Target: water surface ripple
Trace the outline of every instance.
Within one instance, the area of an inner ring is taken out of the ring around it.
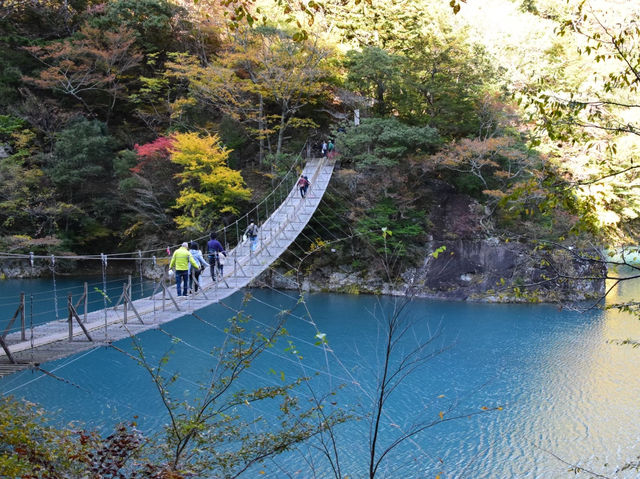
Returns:
[[[437,420],[440,412],[465,417],[428,428],[394,451],[383,465],[379,477],[392,478],[424,477],[463,478],[571,478],[568,466],[554,456],[615,478],[636,478],[638,472],[615,473],[615,467],[639,455],[640,425],[637,420],[640,394],[640,351],[611,343],[614,339],[640,338],[640,322],[622,314],[593,310],[582,314],[547,305],[498,305],[455,303],[416,300],[408,307],[405,320],[415,321],[410,333],[399,345],[407,352],[418,340],[441,328],[441,335],[434,341],[433,351],[443,350],[407,379],[394,391],[384,415],[382,443],[387,444],[401,431],[406,431],[417,422]],[[288,380],[303,374],[313,376],[312,386],[322,392],[344,385],[335,398],[339,407],[358,412],[369,412],[376,391],[375,380],[383,360],[384,311],[394,299],[312,293],[307,298],[311,321],[290,292],[252,290],[256,299],[243,306],[261,328],[275,323],[279,310],[292,309],[287,325],[291,343],[283,341],[253,366],[241,385],[248,387],[279,383],[281,372]],[[146,373],[115,349],[100,349],[43,365],[66,382],[26,371],[0,380],[0,392],[32,400],[57,413],[58,422],[78,421],[103,429],[138,415],[141,428],[148,432],[160,430],[168,418]],[[228,309],[217,304],[198,313],[209,325],[189,315],[164,326],[165,330],[185,341],[172,345],[170,337],[155,329],[139,336],[148,355],[156,360],[172,347],[175,351],[167,368],[182,375],[176,386],[187,399],[198,396],[198,382],[206,379],[213,360],[208,351],[221,342]],[[351,477],[365,477],[369,423],[365,420],[342,425],[337,429],[343,469]],[[299,452],[292,452],[262,466],[260,477],[282,477],[283,470],[299,478],[311,475]],[[15,293],[15,288],[37,287],[38,281],[24,281],[18,286],[3,282],[2,297]],[[247,416],[272,416],[272,407],[267,404],[247,408]],[[315,345],[317,329],[327,336],[329,351]],[[466,417],[471,412],[502,405],[504,410]],[[241,294],[226,301],[234,308],[243,307]],[[328,477],[328,466],[318,462],[317,477]],[[11,303],[2,310],[6,318],[13,314]],[[122,340],[117,346],[131,350],[130,340]],[[299,354],[284,350],[293,345]],[[625,294],[636,294],[627,285]]]

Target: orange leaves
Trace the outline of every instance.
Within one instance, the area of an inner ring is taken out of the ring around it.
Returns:
[[[483,194],[484,194],[491,197],[499,199],[503,198],[507,196],[507,194],[501,190],[483,190]]]
[[[430,158],[433,166],[470,174],[480,179],[486,192],[492,193],[492,196],[498,196],[497,186],[501,186],[518,175],[527,164],[527,156],[518,146],[515,140],[510,137],[492,137],[485,139],[473,139],[465,138],[450,144],[437,154]]]
[[[35,77],[23,77],[24,81],[34,84],[40,88],[55,90],[74,97],[79,100],[88,108],[84,98],[89,92],[96,91],[107,92],[114,101],[122,89],[120,82],[124,73],[135,67],[140,63],[142,55],[132,47],[135,40],[134,32],[124,27],[116,32],[106,32],[84,25],[78,37],[50,43],[44,46],[30,47],[25,48],[46,67]],[[108,108],[113,108],[113,100]]]

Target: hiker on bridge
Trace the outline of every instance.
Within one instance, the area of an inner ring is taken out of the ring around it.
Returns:
[[[215,281],[217,276],[222,280],[224,263],[223,256],[226,257],[227,253],[217,237],[216,233],[212,232],[210,235],[210,239],[207,244],[207,248],[209,257],[209,261],[212,281]]]
[[[299,180],[298,181],[297,185],[299,188],[300,193],[302,198],[304,198],[306,194],[308,188],[310,184],[309,180],[308,180],[307,176],[301,176]]]
[[[209,263],[206,262],[200,250],[197,242],[193,241],[189,245],[190,252],[197,263],[199,264],[199,269],[193,268],[189,264],[189,292],[197,292],[199,288],[199,278],[201,274],[205,267],[209,266]]]
[[[188,242],[183,242],[180,248],[178,248],[173,254],[169,266],[170,269],[175,268],[176,283],[178,296],[187,296],[188,278],[189,265],[190,265],[199,270],[199,266],[188,249]],[[181,283],[183,284],[183,288],[181,290]]]
[[[246,230],[245,235],[249,238],[250,242],[250,252],[256,251],[257,247],[258,231],[258,227],[253,220],[250,220],[250,223]]]

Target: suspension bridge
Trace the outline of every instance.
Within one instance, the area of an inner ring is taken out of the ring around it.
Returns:
[[[160,281],[154,283],[152,294],[132,300],[131,277],[124,283],[118,300],[114,301],[103,292],[104,308],[88,311],[88,288],[86,283],[80,298],[68,294],[63,314],[59,314],[56,293],[56,319],[36,325],[27,326],[26,299],[22,292],[15,312],[0,335],[0,377],[25,369],[37,367],[42,363],[65,357],[128,337],[159,326],[191,312],[218,302],[246,286],[263,272],[287,250],[308,223],[320,203],[328,185],[334,169],[335,160],[324,158],[308,159],[302,172],[311,183],[306,195],[303,199],[296,184],[299,177],[294,164],[286,175],[256,207],[234,223],[217,232],[227,251],[223,277],[216,282],[204,275],[200,275],[200,288],[193,294],[178,297],[170,286],[170,279],[167,273],[167,256],[157,259],[158,250],[128,254],[78,256],[74,259],[101,261],[103,280],[106,286],[106,272],[109,262],[120,260],[134,261],[140,264],[147,260],[162,272]],[[48,256],[0,254],[5,259],[29,261],[49,261],[55,279],[56,256]],[[253,252],[249,240],[243,239],[243,234],[251,219],[259,225],[258,242]]]

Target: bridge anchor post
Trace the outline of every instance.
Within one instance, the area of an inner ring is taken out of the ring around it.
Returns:
[[[72,295],[70,292],[68,295],[68,315],[69,337],[69,342],[73,341],[73,319],[75,318],[77,322],[80,326],[89,341],[94,341],[93,340],[88,331],[82,322],[73,304],[72,299]]]

